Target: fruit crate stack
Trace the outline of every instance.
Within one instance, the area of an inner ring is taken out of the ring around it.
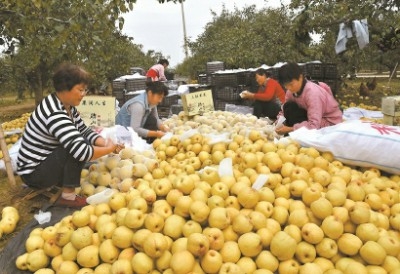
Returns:
[[[119,106],[123,106],[122,105],[125,101],[126,82],[126,80],[121,78],[118,78],[112,81],[112,96],[113,96],[118,100],[119,104]]]
[[[230,72],[222,71],[224,72],[213,73],[211,76],[211,85],[215,87],[234,87],[238,85],[238,80],[237,73],[235,72]]]
[[[130,77],[126,79],[126,88],[127,92],[132,91],[145,90],[146,88],[146,77],[142,76],[140,77]]]
[[[313,80],[320,81],[324,82],[329,85],[334,95],[336,95],[337,92],[339,87],[339,77],[337,67],[337,65],[333,63],[325,63],[309,62],[302,65],[302,67],[304,72],[307,77]]]
[[[224,70],[225,68],[224,62],[218,61],[213,61],[211,62],[207,62],[206,67],[206,73],[209,74],[215,73],[215,72]]]
[[[232,87],[230,86],[225,86],[223,87],[215,87],[213,88],[214,108],[217,110],[226,110],[225,106],[228,104],[241,105],[243,105],[244,101],[240,96],[240,93],[244,90],[239,86]]]

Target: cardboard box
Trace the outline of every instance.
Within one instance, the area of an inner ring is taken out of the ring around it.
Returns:
[[[93,126],[110,127],[115,125],[116,107],[116,98],[109,96],[85,96],[77,108],[80,113],[81,117],[84,121],[87,126]]]
[[[400,116],[393,116],[384,114],[383,119],[383,124],[394,126],[400,126]]]
[[[185,94],[181,96],[182,101],[183,109],[189,117],[190,116],[197,115],[201,115],[204,113],[214,110],[214,106],[212,92],[211,90],[204,90],[202,91],[201,91]]]
[[[400,96],[390,96],[382,98],[382,113],[387,115],[394,116],[400,116]]]

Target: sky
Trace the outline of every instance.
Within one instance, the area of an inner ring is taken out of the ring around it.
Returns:
[[[182,4],[167,3],[159,4],[157,0],[137,0],[135,5],[133,11],[124,15],[125,22],[123,30],[123,33],[134,38],[134,43],[143,45],[143,51],[154,50],[161,53],[168,59],[172,68],[183,61],[185,57],[184,44],[184,36],[182,10]],[[187,38],[194,42],[200,34],[204,32],[205,25],[212,20],[211,11],[215,11],[218,16],[221,13],[223,4],[228,11],[234,11],[235,7],[239,9],[252,5],[256,5],[257,10],[267,7],[275,8],[280,6],[281,0],[270,0],[266,1],[262,0],[186,0],[183,4],[183,12],[185,20],[186,32]],[[283,0],[285,4],[288,1]]]

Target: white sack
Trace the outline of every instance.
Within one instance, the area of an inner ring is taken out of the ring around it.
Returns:
[[[301,128],[289,134],[291,138],[299,142],[302,146],[309,147],[313,147],[321,151],[330,151],[336,159],[346,164],[363,167],[374,167],[393,174],[400,174],[400,127],[379,124],[366,121],[356,120],[350,120],[337,125],[324,128],[317,130],[309,130],[305,128]]]

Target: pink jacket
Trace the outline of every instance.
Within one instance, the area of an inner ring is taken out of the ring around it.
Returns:
[[[331,90],[327,84],[320,82],[319,85],[310,81],[307,81],[302,92],[299,97],[294,97],[292,92],[286,90],[286,102],[290,101],[294,101],[302,108],[306,109],[307,111],[308,120],[300,123],[294,124],[293,129],[295,130],[304,126],[310,129],[318,129],[337,124],[343,121],[342,115],[343,115],[338,103],[332,94]],[[283,115],[283,111],[281,111],[278,116]]]
[[[165,81],[167,80],[165,74],[165,69],[163,65],[161,64],[154,64],[149,70],[146,75],[147,77],[151,77],[153,80],[154,81]]]

